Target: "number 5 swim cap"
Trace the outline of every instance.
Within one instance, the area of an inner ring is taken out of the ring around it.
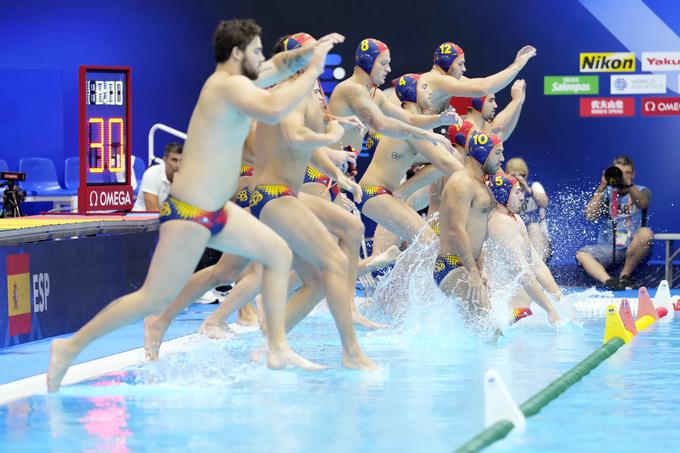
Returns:
[[[515,178],[502,172],[498,172],[495,176],[489,179],[489,187],[497,202],[506,206],[507,206],[510,194],[514,186],[518,184],[518,180]]]

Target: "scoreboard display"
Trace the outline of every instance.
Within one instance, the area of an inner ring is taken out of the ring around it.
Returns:
[[[82,213],[90,212],[131,210],[133,205],[133,197],[131,181],[130,116],[130,67],[79,66],[79,142],[80,180],[78,196],[78,211]]]

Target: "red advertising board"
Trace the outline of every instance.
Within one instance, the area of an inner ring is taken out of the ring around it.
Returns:
[[[629,117],[635,115],[635,98],[610,97],[585,97],[580,99],[580,117]]]
[[[642,116],[657,116],[676,115],[680,115],[680,97],[656,97],[652,98],[643,98],[641,103],[642,107]]]

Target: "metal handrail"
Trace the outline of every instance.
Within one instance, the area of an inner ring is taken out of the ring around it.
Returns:
[[[151,165],[154,161],[155,157],[154,150],[154,138],[156,130],[161,130],[167,133],[182,139],[182,140],[186,140],[187,134],[183,132],[171,127],[161,123],[155,123],[151,128],[148,135],[148,161],[147,165]]]

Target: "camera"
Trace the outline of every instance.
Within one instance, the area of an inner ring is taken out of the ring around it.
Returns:
[[[617,189],[623,189],[628,187],[625,183],[623,179],[623,173],[619,168],[615,166],[611,166],[605,170],[604,175],[605,180],[608,186]]]
[[[0,172],[0,180],[4,180],[5,182],[0,183],[0,188],[5,187],[2,196],[2,201],[3,205],[0,211],[0,218],[19,217],[23,216],[20,205],[25,199],[26,195],[26,191],[20,188],[16,183],[18,181],[25,181],[26,177],[25,173],[19,172]]]

